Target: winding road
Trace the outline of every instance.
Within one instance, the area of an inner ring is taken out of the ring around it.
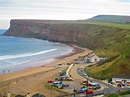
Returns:
[[[116,87],[112,85],[108,84],[108,83],[101,80],[99,80],[89,77],[88,80],[90,80],[94,82],[95,83],[96,83],[100,84],[101,88],[101,89],[94,91],[94,94],[106,94],[115,93],[119,91],[125,91],[128,89],[126,88],[122,88]],[[84,68],[85,67],[89,64],[76,64],[70,69],[70,73],[74,79],[75,80],[83,80],[81,81],[87,80],[87,76],[86,76],[83,74],[84,70],[83,72]]]

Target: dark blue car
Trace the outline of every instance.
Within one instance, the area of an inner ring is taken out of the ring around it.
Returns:
[[[62,84],[63,87],[69,87],[69,84]]]
[[[84,93],[86,91],[84,89],[80,89],[76,91],[77,94]]]

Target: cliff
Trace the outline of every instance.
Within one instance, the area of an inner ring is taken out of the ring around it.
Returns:
[[[120,38],[120,37],[122,37],[115,33],[118,33],[120,30],[120,34],[123,35],[123,29],[113,27],[109,26],[98,25],[94,24],[86,24],[83,22],[89,23],[86,21],[57,21],[33,20],[11,20],[10,25],[10,27],[4,35],[9,36],[23,37],[34,38],[42,39],[51,41],[69,43],[74,43],[81,46],[86,47],[93,49],[96,49],[101,47],[105,45],[106,43]],[[110,37],[113,36],[115,37]],[[103,40],[105,41],[102,41]]]
[[[43,23],[45,22],[39,23],[38,21],[22,20],[11,20],[10,25],[10,27],[4,35],[13,36],[24,37],[28,37],[42,39],[46,39],[51,41],[66,42],[74,42],[74,38],[76,34],[73,33],[73,28],[70,32],[70,29],[67,28],[70,26],[62,25],[63,26],[56,24],[51,24]]]

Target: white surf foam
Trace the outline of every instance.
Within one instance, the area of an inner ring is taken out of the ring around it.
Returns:
[[[51,52],[56,50],[58,49],[49,49],[51,50],[47,50],[35,53],[29,53],[17,55],[10,55],[0,56],[0,60],[5,60],[9,59],[20,58],[25,57],[34,56],[46,53]]]

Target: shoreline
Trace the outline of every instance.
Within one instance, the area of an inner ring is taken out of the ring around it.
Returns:
[[[50,63],[54,62],[58,59],[64,59],[77,53],[80,53],[84,51],[84,50],[78,48],[71,44],[62,44],[65,45],[71,48],[72,49],[71,52],[69,51],[66,53],[62,55],[59,55],[55,57],[45,58],[44,60],[44,58],[33,60],[26,62],[18,64],[11,66],[6,66],[2,68],[0,68],[0,76],[2,74],[6,74],[15,72],[24,70],[28,68],[39,67],[47,65]]]
[[[87,49],[88,48],[84,49],[73,45],[74,48],[72,53],[69,54],[61,57],[57,57],[54,61],[45,65],[34,67],[30,67],[26,69],[19,71],[14,72],[6,74],[0,74],[0,91],[3,91],[4,94],[8,93],[6,92],[11,92],[13,94],[19,94],[23,95],[29,92],[32,94],[39,92],[44,94],[47,95],[48,95],[49,92],[48,91],[42,84],[46,84],[47,80],[54,80],[55,76],[59,73],[58,72],[63,70],[67,68],[68,68],[69,65],[62,65],[62,67],[58,67],[58,64],[65,64],[69,62],[71,62],[76,59],[80,56],[85,56],[86,54],[91,52],[91,50]],[[39,88],[40,86],[40,90]]]
[[[20,71],[26,69],[27,68],[40,66],[48,64],[54,61],[59,57],[60,59],[61,56],[65,56],[73,52],[73,48],[70,46],[66,44],[60,43],[59,44],[59,45],[64,46],[66,46],[67,50],[66,52],[58,53],[55,54],[57,55],[53,55],[53,54],[49,56],[51,57],[45,57],[45,59],[43,55],[43,57],[40,57],[36,59],[35,58],[33,59],[21,62],[17,62],[13,64],[8,66],[8,64],[6,67],[6,65],[2,67],[0,67],[0,74],[4,74],[11,73],[16,71]],[[39,40],[38,38],[37,40]],[[54,44],[56,44],[55,42]]]

